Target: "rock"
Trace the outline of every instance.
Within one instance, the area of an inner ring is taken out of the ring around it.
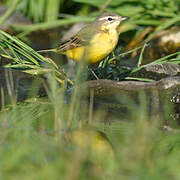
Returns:
[[[180,76],[175,77],[170,77],[164,78],[158,81],[147,82],[133,81],[121,81],[121,82],[109,80],[97,80],[89,81],[81,85],[81,90],[83,94],[83,98],[93,96],[94,107],[94,111],[98,110],[100,109],[106,113],[108,117],[112,120],[114,115],[116,120],[121,120],[128,119],[129,115],[133,112],[133,109],[137,109],[137,107],[141,107],[144,102],[147,106],[147,110],[148,118],[155,116],[159,116],[159,118],[169,121],[169,116],[171,120],[175,118],[176,121],[179,121],[179,116],[176,114],[180,114],[179,102],[180,84]],[[177,111],[171,112],[172,114],[167,117],[166,110],[167,112],[167,107],[172,108]],[[108,114],[109,112],[113,112],[113,114]]]
[[[166,77],[175,76],[180,76],[180,65],[176,64],[168,63],[162,63],[164,64],[149,65],[134,73],[129,76],[141,78],[146,78],[155,80],[159,80]]]

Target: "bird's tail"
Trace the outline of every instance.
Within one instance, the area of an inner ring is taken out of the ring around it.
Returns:
[[[55,47],[54,49],[51,49],[39,50],[36,52],[41,53],[52,52],[56,52],[56,51]]]

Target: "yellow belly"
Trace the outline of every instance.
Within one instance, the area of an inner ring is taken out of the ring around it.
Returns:
[[[84,60],[88,63],[91,64],[96,63],[100,61],[111,53],[116,46],[117,45],[119,34],[115,31],[107,33],[103,32],[102,32],[95,35],[90,41],[88,46],[76,47],[78,48],[71,49],[65,52],[62,52],[69,58],[78,61]]]

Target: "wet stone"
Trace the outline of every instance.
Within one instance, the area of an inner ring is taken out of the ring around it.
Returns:
[[[180,119],[179,121],[180,108],[179,104],[180,86],[180,76],[175,76],[177,77],[172,77],[164,78],[158,81],[147,82],[133,81],[123,81],[117,82],[119,81],[105,80],[95,80],[84,83],[80,90],[84,93],[84,97],[90,97],[90,92],[94,91],[93,95],[94,101],[94,111],[100,109],[108,114],[107,115],[106,119],[109,118],[109,121],[118,120],[127,120],[130,114],[138,107],[140,108],[143,104],[147,105],[147,110],[148,118],[152,117],[157,116],[162,119],[165,124],[170,123],[175,120],[179,125]],[[167,107],[174,109],[167,117]]]
[[[155,80],[160,80],[160,79],[172,76],[180,76],[180,65],[176,64],[166,63],[162,64],[152,65],[149,65],[143,68],[137,72],[136,72],[130,75],[133,77],[143,78],[147,78]]]

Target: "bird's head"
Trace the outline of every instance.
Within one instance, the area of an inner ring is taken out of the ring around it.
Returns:
[[[129,19],[127,17],[123,17],[118,15],[119,14],[111,13],[105,13],[103,14],[97,18],[96,17],[95,23],[97,23],[101,26],[101,30],[107,30],[116,29],[116,31],[122,21],[127,20],[125,19]]]

